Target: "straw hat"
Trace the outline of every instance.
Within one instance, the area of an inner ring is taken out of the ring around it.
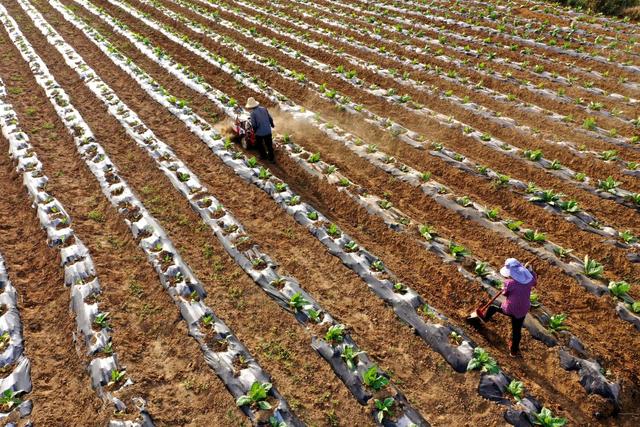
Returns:
[[[505,260],[505,265],[500,269],[500,273],[505,277],[509,277],[522,284],[528,284],[533,278],[532,274],[515,258],[509,258]]]
[[[257,107],[259,104],[260,103],[253,98],[254,97],[249,97],[246,103],[245,108],[247,109],[251,109]]]

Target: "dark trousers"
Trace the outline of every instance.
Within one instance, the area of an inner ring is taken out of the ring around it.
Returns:
[[[256,135],[256,143],[261,159],[268,159],[273,161],[274,159],[273,143],[271,134],[269,134],[264,136],[260,136]]]
[[[510,317],[512,326],[512,341],[510,350],[513,354],[519,352],[519,347],[521,339],[522,334],[521,333],[525,317],[520,318],[516,318],[504,312],[501,307],[495,305],[491,305],[488,309],[486,314],[485,319],[488,320],[496,313],[500,313]]]

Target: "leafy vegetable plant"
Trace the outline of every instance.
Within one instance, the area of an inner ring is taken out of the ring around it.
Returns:
[[[378,369],[376,365],[373,365],[363,373],[363,380],[366,385],[375,391],[378,391],[385,387],[389,382],[389,378],[383,375],[378,373]]]
[[[19,392],[15,392],[15,391],[11,389],[6,389],[0,396],[0,405],[9,410],[21,404],[22,400],[18,398]]]
[[[546,234],[538,231],[539,230],[533,230],[529,229],[529,230],[524,231],[523,235],[526,240],[532,242],[537,243],[541,243],[546,241]]]
[[[314,153],[310,155],[307,161],[310,163],[316,163],[320,161],[320,153]]]
[[[556,332],[564,330],[567,330],[568,328],[565,324],[565,323],[567,316],[566,314],[557,314],[552,316],[551,316],[549,320],[549,328],[552,332]]]
[[[341,231],[337,226],[336,224],[332,223],[326,228],[327,234],[331,235],[331,237],[336,238],[340,237],[341,233]]]
[[[467,371],[475,370],[479,370],[484,373],[494,374],[500,371],[496,361],[489,355],[487,351],[480,347],[475,347],[473,353],[473,357],[469,362],[467,366]]]
[[[507,392],[513,396],[518,402],[522,399],[524,391],[524,386],[522,382],[516,380],[512,380],[507,387]]]
[[[271,409],[271,404],[266,400],[268,393],[272,386],[272,384],[267,382],[264,383],[257,381],[252,384],[252,385],[247,395],[240,396],[236,402],[237,406],[249,405],[257,407],[262,410],[267,410]]]
[[[421,236],[427,240],[432,240],[435,234],[435,229],[433,226],[427,225],[420,225],[419,228],[419,232]]]
[[[301,311],[305,304],[306,305],[310,303],[302,296],[301,292],[297,292],[293,295],[292,295],[289,301],[289,306],[294,309],[295,312]]]
[[[463,246],[461,245],[457,245],[453,242],[451,242],[449,246],[449,250],[450,254],[456,258],[468,256],[469,254],[468,250]]]
[[[599,180],[598,183],[598,188],[605,191],[612,193],[614,193],[616,188],[620,185],[620,182],[616,181],[615,180],[612,176],[608,176],[605,180]]]
[[[632,285],[624,281],[611,281],[608,286],[609,291],[616,297],[621,298],[627,295]]]
[[[342,325],[332,325],[328,330],[325,335],[325,340],[334,343],[338,343],[343,341],[344,339],[344,326]]]
[[[483,261],[477,261],[474,270],[475,274],[479,276],[480,277],[484,277],[488,275],[490,273],[487,271],[488,265],[488,263]]]
[[[530,297],[530,302],[532,307],[539,307],[540,305],[539,299],[539,295],[536,293],[535,292],[531,292]]]
[[[552,412],[548,408],[543,407],[540,413],[534,415],[535,419],[533,420],[535,425],[539,425],[543,427],[561,427],[566,425],[567,421],[566,418],[554,417]]]
[[[583,270],[586,275],[591,278],[601,278],[604,271],[603,265],[596,261],[592,259],[591,260],[587,254],[584,259]]]
[[[496,207],[497,208],[493,208],[490,210],[486,211],[486,215],[488,219],[492,221],[496,221],[500,219],[500,214],[499,216],[500,209]]]
[[[385,417],[389,416],[393,416],[391,409],[395,403],[394,397],[388,397],[383,400],[375,399],[374,404],[378,411],[377,416],[377,420],[381,425]]]
[[[354,369],[357,363],[357,359],[360,354],[364,353],[360,351],[356,351],[352,345],[345,345],[341,353],[341,357],[345,362],[347,366],[350,370]]]

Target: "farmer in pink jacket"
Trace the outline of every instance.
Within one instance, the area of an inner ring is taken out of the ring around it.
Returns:
[[[510,352],[511,356],[516,357],[520,355],[520,351],[519,347],[521,339],[521,332],[525,317],[529,310],[530,306],[530,296],[532,288],[536,285],[537,279],[536,274],[531,270],[524,266],[516,259],[512,258],[507,258],[500,272],[504,277],[508,278],[504,283],[502,293],[506,298],[501,306],[491,305],[483,319],[488,320],[497,312],[507,315],[511,318],[512,328],[512,338],[510,342]]]

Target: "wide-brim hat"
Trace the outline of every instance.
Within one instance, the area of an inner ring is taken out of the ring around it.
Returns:
[[[528,284],[533,278],[533,276],[529,270],[520,263],[517,259],[513,258],[508,258],[505,262],[505,264],[500,270],[501,275],[508,278],[511,278],[520,283],[524,284]]]
[[[249,97],[247,101],[245,107],[247,109],[251,109],[257,107],[259,104],[258,100],[257,102],[253,97]]]

